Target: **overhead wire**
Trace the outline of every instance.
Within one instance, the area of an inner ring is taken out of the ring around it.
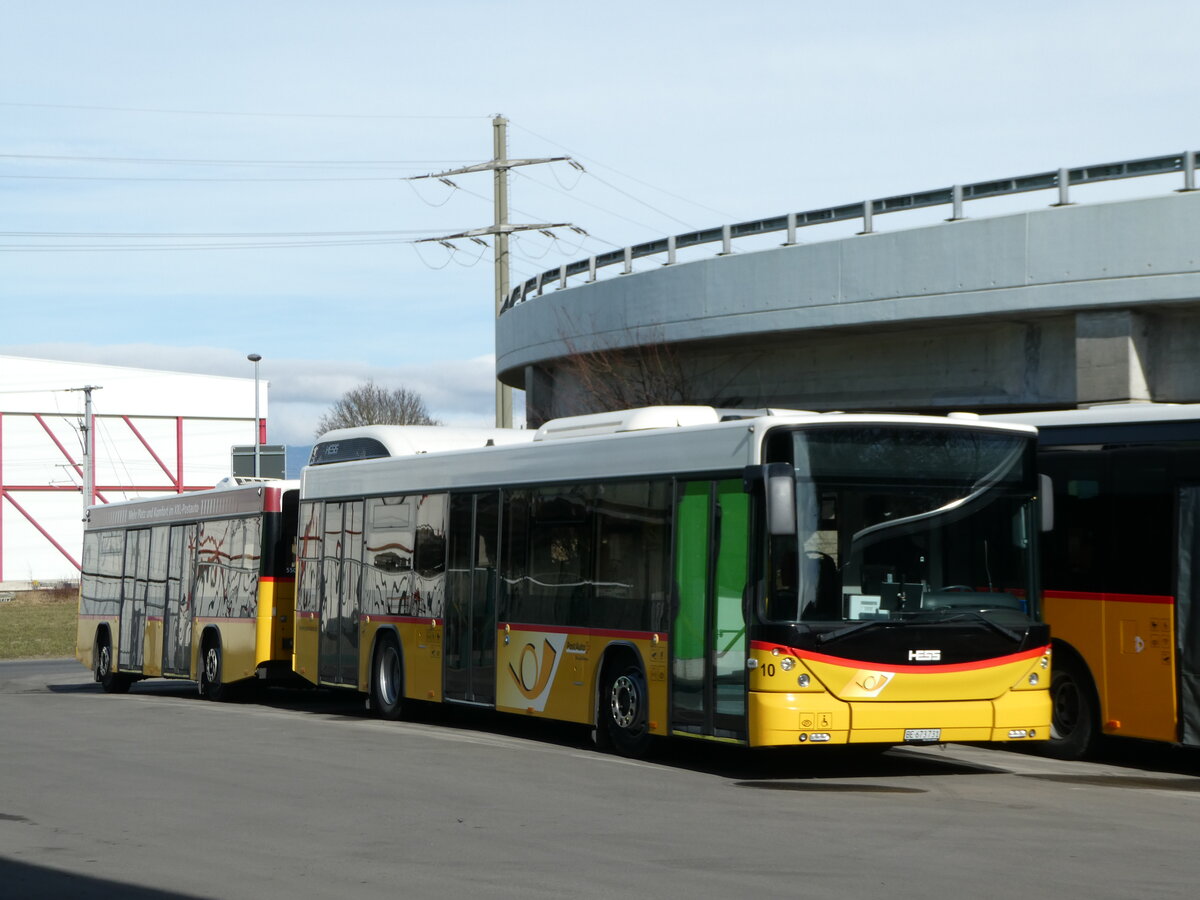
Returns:
[[[193,110],[73,104],[61,104],[0,101],[1,107],[84,110],[91,111],[107,111],[180,115],[277,118],[304,118],[382,120],[470,120],[492,118],[491,114],[461,115],[382,114],[322,113],[297,113],[245,111]]]
[[[641,185],[721,217],[726,220],[735,218],[732,214],[721,211],[637,178],[593,158],[578,154],[569,148],[556,141],[525,127],[514,121],[510,120],[510,124],[514,127],[551,144],[565,151],[577,159],[582,160],[601,167]]]

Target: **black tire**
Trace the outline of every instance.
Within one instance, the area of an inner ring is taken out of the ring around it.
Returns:
[[[406,713],[404,697],[403,661],[400,649],[395,639],[389,635],[385,635],[378,643],[372,663],[370,692],[370,707],[373,714],[383,719],[390,720],[400,719]]]
[[[612,749],[620,755],[633,758],[645,756],[650,747],[652,737],[648,723],[648,695],[646,678],[639,665],[627,662],[607,666],[601,688],[597,727],[599,743]]]
[[[1059,651],[1054,657],[1050,690],[1052,705],[1052,721],[1049,741],[1040,746],[1044,755],[1059,759],[1072,760],[1084,757],[1096,741],[1099,718],[1098,706],[1092,680],[1085,666],[1075,658]]]
[[[106,693],[127,693],[132,683],[132,679],[125,675],[116,672],[115,667],[111,639],[107,631],[97,637],[95,653],[95,669],[96,679]]]
[[[208,639],[202,645],[199,678],[199,690],[201,695],[218,702],[229,700],[233,694],[231,688],[223,682],[223,661],[220,643],[214,639]]]

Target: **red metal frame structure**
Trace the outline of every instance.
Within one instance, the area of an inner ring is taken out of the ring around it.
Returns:
[[[83,487],[73,484],[11,484],[6,482],[4,474],[4,420],[19,417],[36,421],[70,467],[83,480],[83,466],[55,434],[46,421],[47,413],[17,412],[0,413],[0,581],[4,581],[4,517],[6,508],[10,507],[18,513],[77,570],[81,568],[80,563],[17,498],[16,494],[57,493],[81,493]],[[184,481],[184,441],[183,426],[186,416],[136,416],[143,420],[173,420],[175,424],[175,457],[173,470],[162,458],[134,423],[132,416],[120,414],[96,415],[93,420],[123,423],[167,478],[166,484],[96,484],[88,505],[108,502],[103,491],[116,491],[140,493],[180,493],[211,488],[211,484],[188,485]],[[264,417],[258,421],[259,443],[265,442],[266,421]],[[89,436],[91,457],[95,460],[95,442],[96,428],[93,424]]]

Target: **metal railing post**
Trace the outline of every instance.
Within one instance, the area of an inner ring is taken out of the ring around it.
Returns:
[[[597,278],[596,272],[597,270],[595,255],[588,258],[588,283],[594,283]]]
[[[1195,191],[1195,153],[1191,150],[1186,150],[1183,155],[1184,185],[1183,191]]]
[[[873,233],[873,201],[869,200],[863,202],[863,230],[859,234],[869,234]]]
[[[962,185],[956,184],[952,186],[952,217],[947,221],[958,221],[964,218],[963,213],[963,190]]]
[[[1061,206],[1070,205],[1069,196],[1069,170],[1061,167],[1058,172],[1058,195],[1059,199],[1056,205]]]
[[[668,236],[667,243],[667,259],[665,265],[673,265],[676,261],[676,235]]]
[[[565,263],[560,265],[559,270],[559,290],[567,288],[567,266]]]
[[[624,260],[623,270],[622,274],[632,274],[632,248],[628,246],[624,248],[623,262]]]
[[[722,252],[718,255],[729,255],[732,253],[731,244],[731,224],[725,224],[722,228]]]
[[[785,246],[791,246],[796,244],[797,218],[795,213],[787,213],[787,236]]]

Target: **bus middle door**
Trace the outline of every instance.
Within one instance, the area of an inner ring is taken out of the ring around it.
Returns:
[[[491,705],[495,702],[497,597],[497,554],[499,538],[499,492],[451,495],[448,534],[447,596],[445,605],[444,672],[444,698],[451,700]]]
[[[685,482],[678,485],[676,502],[675,575],[678,603],[671,633],[671,669],[672,729],[684,733],[740,739],[746,737],[746,679],[747,639],[743,605],[747,576],[749,529],[748,496],[739,480]]]

